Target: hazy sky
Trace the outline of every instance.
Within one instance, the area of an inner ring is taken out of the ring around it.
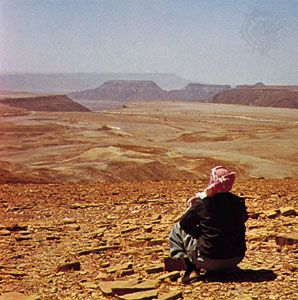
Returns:
[[[135,72],[174,73],[187,79],[204,83],[239,84],[261,82],[268,84],[298,84],[298,0],[237,0],[97,0],[0,0],[0,72]]]

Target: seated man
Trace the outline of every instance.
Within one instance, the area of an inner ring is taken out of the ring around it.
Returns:
[[[247,219],[247,214],[244,199],[229,192],[234,182],[235,176],[235,172],[230,172],[222,166],[218,166],[211,170],[209,185],[203,192],[197,194],[192,198],[188,200],[189,207],[180,219],[180,221],[174,225],[169,237],[171,258],[182,260],[186,268],[186,272],[181,282],[188,283],[196,279],[199,273],[199,269],[214,271],[229,270],[235,268],[243,259],[246,251],[245,236],[245,223]]]

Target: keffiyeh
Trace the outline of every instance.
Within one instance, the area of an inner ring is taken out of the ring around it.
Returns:
[[[217,166],[212,169],[210,174],[210,178],[208,186],[203,190],[205,191],[197,193],[196,197],[201,198],[210,197],[216,194],[217,193],[229,192],[232,188],[235,178],[235,172],[232,172],[228,170],[222,166]]]

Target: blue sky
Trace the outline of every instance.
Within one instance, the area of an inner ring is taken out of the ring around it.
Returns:
[[[267,84],[298,84],[298,0],[269,1],[217,0],[96,0],[0,0],[0,72],[44,72],[48,73],[71,72],[120,72],[173,73],[190,80],[206,83],[235,84],[253,83],[261,81]]]

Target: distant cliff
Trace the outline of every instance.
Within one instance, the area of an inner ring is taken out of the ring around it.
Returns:
[[[85,100],[129,101],[142,100],[185,100],[198,101],[209,98],[222,91],[231,88],[229,85],[213,85],[194,83],[190,83],[184,88],[180,90],[173,90],[168,92],[160,88],[157,84],[152,81],[136,81],[132,80],[126,81],[116,81],[108,81],[96,89],[92,89],[79,92],[70,93],[69,96],[74,99]]]
[[[173,100],[190,100],[194,101],[197,100],[201,100],[210,98],[219,93],[225,90],[231,89],[231,85],[217,85],[207,84],[193,83],[189,83],[186,87],[180,90],[173,90],[169,92],[169,98]]]
[[[157,84],[152,81],[140,81],[130,80],[128,81],[124,80],[116,81],[112,80],[106,82],[102,85],[95,89],[91,89],[79,92],[71,93],[70,92],[69,96],[74,99],[96,100],[119,101],[126,101],[149,100],[156,100],[167,99],[168,93],[160,88]]]
[[[219,103],[223,103],[236,104],[256,106],[267,107],[295,108],[298,108],[298,86],[266,86],[259,83],[252,86],[239,86],[233,89],[227,90],[220,93],[216,95],[208,102]]]
[[[56,112],[60,111],[69,112],[85,112],[90,110],[69,98],[65,95],[47,95],[49,96],[25,97],[0,99],[0,104],[7,105],[13,107],[21,108],[32,111],[49,111]]]
[[[105,82],[111,80],[138,80],[153,81],[157,83],[161,88],[167,90],[183,88],[189,81],[182,78],[174,74],[168,73],[58,73],[54,74],[34,73],[18,73],[16,74],[0,74],[0,90],[28,91],[48,93],[63,93],[63,94],[75,91],[79,91],[96,88]]]

